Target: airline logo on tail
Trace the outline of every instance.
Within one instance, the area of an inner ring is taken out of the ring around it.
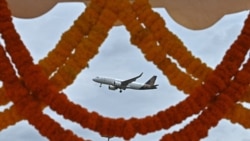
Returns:
[[[157,83],[155,86],[155,83],[157,76],[154,76],[152,77],[145,83],[141,89],[156,89],[158,85]]]

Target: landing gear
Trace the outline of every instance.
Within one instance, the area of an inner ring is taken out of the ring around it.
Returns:
[[[121,93],[122,92],[121,88],[119,92]]]
[[[99,87],[102,87],[102,83],[101,82]]]

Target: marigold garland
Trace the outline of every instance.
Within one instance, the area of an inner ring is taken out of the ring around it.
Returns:
[[[202,138],[207,136],[208,129],[216,125],[220,119],[224,117],[224,116],[234,105],[242,96],[244,96],[246,89],[250,82],[250,73],[249,75],[250,69],[250,58],[243,69],[243,70],[238,73],[235,78],[231,83],[229,87],[228,86],[224,93],[220,94],[213,103],[213,104],[208,106],[207,109],[203,110],[201,115],[195,120],[193,121],[183,129],[181,131],[170,134],[165,135],[161,140],[167,140],[165,141],[174,140],[172,139],[173,137],[171,136],[175,136],[175,141],[179,139],[176,138],[180,138],[184,136],[185,136],[187,140],[197,141]],[[199,132],[195,132],[195,136],[187,136],[191,131],[188,129],[193,129],[197,128],[198,126]],[[178,134],[176,137],[174,134]]]
[[[226,118],[230,120],[230,121],[234,123],[238,123],[242,125],[243,127],[248,129],[250,128],[250,124],[249,119],[250,113],[249,109],[246,108],[240,104],[236,104],[229,113],[226,114]],[[236,115],[234,114],[237,113]]]
[[[82,39],[81,41],[75,48],[74,54],[68,57],[68,59],[63,66],[59,67],[58,71],[57,72],[51,80],[54,83],[61,89],[68,85],[72,83],[73,81],[83,68],[85,68],[89,59],[94,57],[94,55],[98,53],[98,48],[107,36],[107,33],[110,29],[115,21],[116,17],[114,13],[113,15],[109,10],[103,10],[103,11],[100,15],[98,22],[92,27],[87,37],[83,38]],[[64,78],[64,80],[58,79],[58,77]],[[59,84],[61,83],[66,83],[64,84]],[[83,61],[78,61],[78,60],[82,60]],[[59,80],[61,81],[56,81]]]
[[[10,101],[6,95],[5,96],[5,92],[3,88],[0,88],[0,106],[3,105],[5,105],[9,103]]]
[[[145,26],[149,29],[156,39],[163,46],[162,51],[164,51],[171,56],[177,60],[181,66],[185,68],[189,74],[191,74],[195,77],[200,78],[198,79],[204,80],[204,79],[209,72],[211,72],[211,68],[207,68],[206,64],[202,63],[200,59],[196,58],[192,55],[178,38],[178,37],[173,34],[165,28],[165,23],[158,13],[154,12],[153,11],[150,7],[148,0],[143,0],[139,1],[135,1],[133,5],[133,9],[136,11],[139,18],[140,22],[145,24]],[[166,39],[170,39],[168,38],[172,39],[166,41]],[[176,46],[177,47],[172,47],[172,45]]]
[[[2,112],[0,112],[0,120],[1,118],[0,127],[0,131],[7,128],[8,126],[16,124],[17,121],[20,121],[24,119],[25,118],[23,118],[19,115],[18,115],[14,106],[10,107],[12,108],[6,109]]]
[[[219,120],[225,117],[248,128],[249,123],[245,115],[243,118],[232,116],[236,113],[244,114],[249,114],[250,111],[235,103],[240,100],[249,100],[249,82],[250,78],[249,71],[250,66],[249,61],[240,71],[239,69],[250,47],[250,17],[246,21],[241,34],[226,53],[221,63],[213,71],[198,59],[193,56],[176,36],[164,27],[166,25],[157,13],[153,12],[147,0],[136,0],[132,3],[126,0],[117,1],[113,0],[104,1],[102,0],[91,0],[90,4],[70,29],[69,31],[65,32],[54,50],[49,53],[47,57],[39,62],[39,66],[32,63],[32,58],[17,34],[11,21],[11,15],[4,0],[0,0],[0,32],[6,44],[4,51],[2,46],[0,52],[0,80],[3,81],[3,89],[0,94],[3,97],[2,106],[12,100],[14,106],[0,113],[0,120],[7,120],[6,124],[0,124],[0,130],[23,119],[28,120],[42,135],[47,137],[51,140],[83,140],[75,135],[70,131],[64,129],[47,115],[42,114],[42,110],[46,104],[53,110],[65,118],[78,123],[84,128],[88,128],[99,133],[103,136],[108,137],[122,137],[125,139],[131,139],[138,133],[144,135],[162,129],[167,129],[193,115],[201,112],[200,116],[185,127],[181,131],[165,135],[161,140],[181,140],[185,139],[198,140],[203,137],[207,136],[208,129],[217,124]],[[102,116],[95,112],[88,112],[88,110],[68,100],[67,96],[59,91],[72,83],[81,70],[87,66],[88,61],[98,53],[98,48],[107,36],[107,34],[117,19],[121,20],[131,35],[131,42],[139,47],[144,54],[146,59],[155,63],[169,79],[172,85],[190,95],[183,101],[153,115],[142,118],[134,118],[126,119],[120,118],[116,119]],[[182,72],[168,57],[169,56],[176,59],[180,66],[186,69],[186,72]],[[13,65],[6,56],[7,52],[12,57]],[[17,77],[12,65],[16,67],[18,75],[23,79]],[[194,134],[193,130],[198,127],[200,131]]]
[[[57,67],[63,66],[65,62],[65,61],[71,54],[71,53],[77,45],[81,42],[82,38],[88,35],[90,30],[97,20],[98,19],[102,9],[98,8],[95,7],[97,6],[91,3],[85,10],[85,12],[81,15],[78,18],[74,23],[74,25],[67,31],[62,35],[60,42],[56,45],[55,49],[50,52],[47,57],[39,61],[39,65],[43,68],[47,75],[50,75],[57,70]]]
[[[69,138],[77,140],[83,140],[73,135],[74,134],[70,131],[66,131],[57,123],[48,116],[43,114],[41,110],[41,106],[39,100],[38,102],[36,98],[31,95],[29,95],[27,90],[18,79],[19,78],[15,77],[15,72],[12,67],[10,63],[4,53],[4,51],[2,46],[0,46],[0,61],[3,63],[0,63],[0,73],[1,71],[0,79],[3,81],[6,92],[15,105],[11,108],[9,110],[5,110],[3,114],[8,115],[8,121],[4,115],[1,119],[5,121],[3,125],[0,127],[5,127],[7,123],[8,124],[11,125],[15,123],[17,120],[21,120],[22,118],[20,117],[23,117],[28,120],[29,123],[33,125],[38,129],[41,134],[47,137],[51,140],[54,141],[58,140],[62,140],[66,138]],[[21,116],[13,116],[13,111],[14,109],[16,113],[20,114]],[[63,133],[63,136],[59,135]],[[4,76],[9,76],[7,77],[2,77]]]
[[[244,98],[241,99],[241,101],[245,102],[250,103],[250,87],[248,87],[248,89],[246,93]]]
[[[48,116],[43,114],[40,107],[40,102],[38,102],[36,98],[31,96],[32,95],[28,95],[28,92],[22,83],[18,79],[15,74],[15,72],[6,56],[2,46],[0,46],[0,70],[1,74],[0,75],[0,79],[3,81],[4,87],[8,96],[14,103],[16,108],[11,108],[11,110],[5,110],[4,114],[11,111],[16,109],[18,113],[25,117],[29,122],[29,123],[34,125],[39,131],[42,135],[46,136],[51,140],[63,140],[68,138],[75,140],[83,140],[76,136],[70,131],[66,131],[57,123]],[[7,45],[12,45],[12,43],[8,42],[12,40],[10,39],[18,38],[13,30],[15,28],[8,28],[11,27],[11,22],[7,20],[6,20],[4,24],[6,27],[3,26],[2,22],[0,23],[1,25],[2,36],[5,37],[7,32],[8,33],[12,33],[10,37],[12,37],[5,40]],[[13,116],[9,116],[11,121],[5,123],[13,124],[12,123],[16,120],[20,120],[17,118],[10,118]],[[23,63],[21,64],[26,64],[28,59],[23,58],[25,59],[19,62]],[[3,12],[2,8],[3,8],[1,4],[6,4],[5,2],[1,2],[0,7],[0,8]],[[18,46],[21,52],[24,53],[26,52],[22,50],[21,51],[22,47],[20,46]],[[4,13],[9,13],[5,5],[6,12],[5,10]],[[13,54],[17,54],[13,49]],[[18,44],[21,45],[23,44]]]

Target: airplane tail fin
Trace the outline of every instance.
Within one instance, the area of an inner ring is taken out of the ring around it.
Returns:
[[[152,76],[143,86],[141,89],[157,89],[158,84],[155,84],[155,83],[157,76]]]
[[[155,81],[157,77],[158,76],[154,76],[150,78],[145,84],[152,86],[154,86]]]

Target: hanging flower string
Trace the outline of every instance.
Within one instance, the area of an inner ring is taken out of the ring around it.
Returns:
[[[43,135],[47,137],[52,141],[64,140],[65,139],[77,140],[81,141],[82,139],[79,138],[70,131],[65,130],[57,123],[48,116],[43,114],[40,107],[40,102],[38,102],[36,98],[31,95],[27,95],[30,93],[24,87],[23,83],[21,83],[16,76],[14,71],[9,61],[6,56],[2,46],[0,46],[0,78],[3,82],[6,93],[10,99],[14,102],[16,108],[11,108],[12,110],[16,109],[19,114],[23,116],[28,120],[30,124],[34,125],[39,131]],[[13,30],[14,28],[9,18],[10,17],[10,13],[7,8],[5,1],[1,0],[0,5],[1,13],[1,17],[5,17],[6,21],[0,21],[0,24],[2,35],[6,42],[6,46],[14,44],[17,45],[16,48],[22,48],[22,44],[14,43],[10,43],[11,39],[16,42],[18,40],[16,36],[17,34]],[[10,116],[9,123],[13,123],[12,121],[17,120]],[[8,37],[6,37],[6,33],[8,33]],[[9,112],[8,110],[4,112]]]
[[[47,72],[48,76],[53,73],[53,71],[57,68],[52,66],[61,66],[58,64],[63,64],[59,62],[62,62],[66,59],[62,59],[65,58],[67,58],[67,56],[63,56],[67,54],[67,52],[73,51],[69,47],[73,48],[73,46],[71,45],[78,44],[76,40],[81,37],[89,33],[87,31],[91,28],[87,28],[86,29],[87,25],[92,26],[97,18],[96,19],[93,17],[97,17],[100,13],[100,10],[98,13],[94,11],[91,3],[90,7],[92,8],[87,8],[85,11],[86,14],[84,14],[81,16],[79,18],[68,32],[64,32],[66,33],[62,36],[61,42],[59,42],[55,50],[54,50],[50,53],[48,57],[43,60],[40,61],[39,65]],[[0,96],[2,96],[0,100],[4,103],[2,104],[7,104],[8,101],[4,100],[6,99],[4,94],[1,94]],[[57,78],[52,77],[52,81],[56,82],[57,81],[58,83],[60,81],[55,79]],[[64,86],[60,86],[63,88],[70,84],[65,84]],[[59,79],[61,80],[60,82],[64,82],[64,79]],[[84,34],[80,33],[79,32],[79,31],[83,31]],[[79,58],[75,60],[79,60],[82,58]],[[98,10],[100,9],[96,8],[94,9]],[[49,73],[50,69],[52,71]],[[90,16],[87,15],[90,13]],[[64,74],[64,76],[68,76],[66,75]],[[74,40],[69,40],[72,39]]]
[[[231,76],[236,73],[237,69],[240,65],[244,58],[244,56],[243,54],[242,56],[243,52],[240,57],[239,55],[240,58],[235,59],[235,60],[239,59],[241,61],[235,62],[233,62],[238,64],[233,64],[233,63],[229,65],[223,64],[221,65],[223,66],[227,66],[227,67],[223,69],[219,67],[218,67],[216,72],[215,70],[215,74],[219,73],[221,77],[227,78],[227,80],[223,83],[225,83],[230,80]],[[138,40],[138,42],[140,41],[145,45],[143,46],[142,44],[141,48],[147,46],[144,44],[148,44],[149,45],[150,40],[146,39],[148,40],[145,39],[147,36],[148,38],[147,31],[143,32],[143,29],[142,29],[138,29],[134,31],[141,31],[139,32],[134,32],[137,33],[137,37],[133,39],[135,39],[135,40],[141,37],[141,38],[146,37],[143,39],[145,40]],[[210,87],[205,86],[202,88],[209,88],[208,91],[209,91],[213,90],[208,87],[214,88],[214,89],[219,86],[220,89],[221,87],[221,90],[226,87],[226,85],[220,82],[223,82],[220,79],[222,78],[218,79],[217,80],[216,82],[221,85],[215,86],[217,85],[212,84],[213,87],[209,86]],[[152,50],[158,47],[152,47],[149,53],[153,54],[158,57],[160,53],[161,52],[154,53],[156,52]],[[232,50],[228,52],[232,54],[226,55],[229,56],[233,55],[233,54],[233,52],[237,54],[238,53],[234,52],[236,48],[235,49],[235,45],[234,47],[230,49]],[[228,73],[227,77],[223,76],[224,75],[222,71],[220,71],[225,69]],[[237,67],[236,67],[231,70],[227,70],[227,68],[230,68],[234,66],[239,66]],[[132,25],[131,19],[136,19],[134,18],[129,19],[131,20],[126,20],[129,21]],[[246,48],[244,51],[245,55],[247,51],[247,49]],[[125,23],[123,24],[126,24],[125,20],[120,19]],[[210,83],[214,81],[207,79],[207,81],[211,81]],[[132,14],[123,14],[126,15],[134,15]],[[136,27],[134,23],[132,27]],[[131,34],[132,38],[133,38],[133,33]],[[133,29],[129,29],[130,31],[132,30],[133,32]],[[138,25],[137,27],[139,28],[139,24],[136,25]],[[129,27],[129,25],[125,25],[128,27]],[[146,34],[142,35],[140,35],[144,33]],[[232,57],[228,58],[227,59],[232,59],[230,58]],[[145,50],[147,51],[147,50],[149,47]],[[226,62],[227,60],[223,61]],[[170,40],[172,39],[167,39]],[[139,44],[138,46],[140,47]],[[147,55],[146,52],[145,54]],[[128,9],[127,7],[126,9]],[[241,53],[240,51],[239,53]],[[231,61],[233,60],[229,60]],[[206,82],[205,84],[207,84]],[[203,100],[202,102],[204,102]],[[206,101],[205,103],[207,103]],[[200,96],[200,93],[199,94]],[[180,116],[180,113],[179,114]]]
[[[220,94],[213,103],[206,108],[198,118],[193,121],[178,132],[177,132],[170,134],[165,135],[161,140],[163,141],[180,140],[184,137],[187,140],[197,141],[207,136],[208,134],[208,129],[212,127],[217,125],[219,120],[223,118],[226,113],[232,109],[234,105],[238,100],[244,96],[246,89],[250,82],[250,58],[249,60],[243,69],[239,72],[237,74],[235,78],[231,83],[226,89],[224,93]],[[199,131],[197,132],[193,132],[193,129],[197,128],[198,126]]]
[[[245,95],[247,95],[245,97],[240,100],[243,102],[245,102],[250,103],[250,86],[249,86],[247,91]]]
[[[188,54],[190,53],[186,53],[185,49],[185,46],[183,50],[173,51],[173,50],[181,47],[181,49],[183,45],[181,44],[180,43],[178,47],[173,48],[173,44],[172,44],[168,42],[175,41],[177,40],[168,40],[169,39],[169,35],[171,36],[170,32],[165,28],[163,28],[164,26],[164,21],[160,18],[156,18],[160,15],[154,12],[153,12],[151,8],[147,8],[150,7],[150,6],[147,0],[142,1],[138,2],[137,1],[133,4],[135,12],[137,9],[137,13],[139,16],[140,21],[146,25],[152,32],[163,45],[166,49],[170,47],[170,54],[171,52],[173,56],[177,61],[181,61],[187,60],[190,62],[192,61],[198,63],[194,66],[193,66],[196,63],[184,63],[179,62],[181,66],[182,66],[188,70],[184,65],[190,66],[194,67],[189,67],[190,72],[189,70],[188,72],[193,75],[191,76],[196,76],[199,80],[203,80],[207,74],[211,73],[211,68],[207,68],[205,64],[200,64],[200,61],[196,59],[196,60],[192,58],[184,58],[187,57],[182,54]],[[250,101],[250,100],[248,100],[250,96],[250,91],[246,92],[246,93],[243,101]],[[170,63],[165,63],[168,65],[161,65],[164,67],[169,67]],[[183,79],[179,80],[184,84],[186,79],[181,78]],[[173,79],[174,77],[176,81],[177,80],[175,76],[180,76],[180,72],[178,75],[173,75]],[[175,52],[180,55],[174,56],[173,52]],[[170,77],[173,71],[171,71],[170,74],[167,74],[168,77]],[[244,108],[240,110],[249,111]],[[163,40],[164,36],[166,40],[167,39],[167,42]],[[195,85],[190,85],[193,86],[190,90],[192,90]],[[191,87],[187,85],[186,85],[189,89]],[[193,81],[188,81],[188,83],[192,82]],[[233,112],[231,116],[234,116]],[[199,66],[203,66],[204,67],[199,67]],[[169,45],[169,46],[165,46],[165,45]],[[185,53],[181,53],[184,51]],[[178,88],[180,88],[180,84]],[[155,16],[150,16],[153,15]],[[185,88],[184,91],[185,93]],[[243,107],[238,107],[241,108]],[[249,120],[244,120],[247,121]]]
[[[43,114],[40,107],[41,107],[40,102],[38,102],[36,98],[31,95],[28,95],[28,91],[24,87],[22,84],[15,75],[15,72],[10,64],[10,60],[9,62],[6,55],[5,57],[4,51],[2,46],[0,46],[0,73],[1,71],[0,77],[3,81],[4,86],[6,90],[6,92],[9,98],[13,101],[15,105],[9,110],[5,110],[4,114],[5,113],[12,115],[11,117],[10,115],[7,121],[6,119],[6,123],[10,124],[14,124],[15,120],[20,120],[20,117],[25,117],[28,121],[29,123],[33,125],[38,129],[41,134],[47,137],[52,141],[56,141],[66,139],[64,138],[79,140],[79,141],[83,140],[81,139],[76,136],[70,131],[65,131],[61,126],[48,116]],[[11,114],[14,112],[11,110],[16,110],[16,115],[18,112],[21,116],[16,117]],[[7,117],[3,117],[4,120]],[[7,126],[3,124],[2,126]]]
[[[200,60],[195,59],[191,57],[184,56],[183,54],[188,54],[185,47],[183,48],[183,46],[184,45],[180,43],[178,47],[173,47],[173,43],[169,43],[169,42],[178,40],[176,37],[173,37],[170,32],[165,28],[163,28],[165,24],[164,25],[164,21],[160,18],[156,18],[160,15],[154,12],[153,12],[147,0],[142,1],[138,2],[137,0],[133,5],[135,11],[136,11],[140,18],[139,18],[141,22],[145,24],[148,29],[150,29],[160,42],[165,47],[166,51],[169,46],[169,51],[170,55],[178,61],[182,61],[189,60],[185,62],[179,62],[181,66],[182,66],[187,69],[187,70],[192,76],[196,76],[199,80],[203,80],[207,74],[211,73],[211,68],[207,68],[205,64],[200,64]],[[170,78],[171,74],[173,74],[173,79],[177,81],[178,81],[177,76],[180,76],[181,73],[178,73],[178,75],[175,75],[172,70],[166,75]],[[245,93],[244,101],[247,101],[246,97],[250,97],[250,91],[248,91],[246,95]],[[183,83],[179,83],[184,85],[187,79],[181,78],[183,79],[178,79]],[[168,67],[171,65],[168,60],[167,58],[166,61],[168,61],[167,65],[162,65],[162,67]],[[190,86],[186,85],[187,87],[186,88],[190,88],[191,91],[196,85],[192,84],[191,86],[194,86],[191,88]],[[169,34],[172,38],[176,38],[175,40],[169,40]],[[197,63],[185,63],[188,62],[192,62],[192,60]],[[176,87],[181,88],[182,85],[179,85]],[[244,108],[240,110],[249,111]],[[175,57],[173,53],[173,52],[177,53]],[[193,81],[187,81],[187,84],[191,82]],[[176,51],[172,51],[178,49],[180,50]],[[183,91],[189,93],[189,91],[185,91],[185,90]],[[164,38],[168,40],[166,42]],[[184,49],[182,50],[178,48],[182,48]],[[171,83],[172,84],[176,85],[174,84],[176,83]],[[234,116],[234,114],[231,115]]]
[[[120,20],[122,17],[123,21],[122,21],[126,26],[127,30],[131,32],[131,42],[139,46],[143,46],[145,50],[142,50],[143,53],[145,53],[146,57],[149,61],[153,61],[161,70],[165,68],[168,68],[163,71],[163,72],[168,78],[171,84],[175,86],[180,90],[182,90],[186,93],[190,93],[191,90],[196,86],[200,84],[200,82],[193,80],[191,76],[188,74],[183,73],[181,70],[179,70],[176,64],[171,62],[171,60],[167,57],[166,59],[166,52],[167,50],[161,46],[158,46],[157,43],[149,30],[145,29],[142,27],[140,22],[136,20],[137,16],[133,9],[127,7],[123,9],[120,15],[119,14]],[[139,43],[140,41],[140,45],[138,45]]]
[[[59,89],[61,89],[68,85],[72,83],[81,70],[87,66],[90,59],[94,57],[98,52],[98,48],[107,36],[108,31],[110,30],[117,18],[116,15],[108,10],[108,8],[105,8],[100,15],[98,21],[94,24],[89,32],[88,36],[84,37],[75,49],[74,54],[70,54],[72,55],[66,60],[64,65],[60,67],[59,68],[56,74],[51,79],[52,82],[57,85]]]
[[[1,118],[0,127],[0,131],[2,131],[2,130],[7,128],[9,126],[13,125],[17,123],[17,121],[23,120],[25,118],[23,118],[18,114],[17,113],[14,107],[13,107],[9,109],[6,109],[2,112],[0,112],[0,120]]]
[[[249,86],[250,80],[250,59],[248,59],[248,61],[244,66],[242,70],[238,72],[229,86],[225,89],[223,93],[218,96],[212,104],[207,107],[197,119],[193,121],[183,129],[181,131],[173,133],[174,134],[168,134],[163,137],[162,140],[181,140],[181,138],[185,137],[185,139],[195,141],[207,136],[208,129],[216,125],[221,118],[223,118],[228,111],[233,108],[234,104],[243,97],[247,90]],[[244,35],[249,35],[250,33],[250,23],[250,18],[248,18],[245,23],[245,27],[244,27],[241,35],[239,36],[237,41],[232,45],[231,50],[234,47],[240,51],[246,50],[248,51],[250,46],[248,41],[250,37]],[[232,52],[228,51],[228,54],[225,56],[223,61],[226,59],[230,59],[232,62],[234,56],[246,56],[241,52]],[[194,129],[194,127],[199,127],[199,132],[194,132],[190,129]],[[229,62],[226,63],[230,64]]]
[[[3,105],[5,105],[9,103],[11,101],[7,98],[9,97],[6,97],[5,92],[3,88],[0,88],[0,106]]]
[[[133,4],[133,9],[137,14],[141,23],[144,23],[145,25],[150,31],[154,36],[159,43],[160,43],[161,51],[164,51],[164,54],[168,54],[174,58],[178,61],[179,65],[186,69],[188,74],[192,74],[192,76],[197,78],[201,80],[204,80],[207,74],[208,74],[213,70],[204,64],[206,63],[202,63],[200,59],[196,58],[192,55],[178,38],[166,28],[165,27],[165,23],[163,19],[161,18],[159,14],[153,11],[148,1],[149,0],[136,0]],[[154,61],[156,60],[155,58]]]
[[[48,76],[49,76],[54,72],[56,72],[57,68],[64,65],[66,59],[70,56],[72,51],[78,46],[82,39],[84,37],[88,35],[90,30],[95,24],[99,16],[102,11],[103,6],[99,5],[98,6],[91,3],[90,4],[85,10],[84,13],[81,14],[68,31],[67,31],[61,36],[61,40],[57,43],[56,47],[50,52],[49,51],[48,56],[43,59],[39,61],[39,65],[41,66]]]
[[[244,128],[250,129],[250,120],[249,122],[250,113],[249,109],[246,108],[240,104],[236,104],[225,116],[225,118],[229,120],[233,123],[237,123],[241,124]],[[236,113],[238,114],[235,114]]]

